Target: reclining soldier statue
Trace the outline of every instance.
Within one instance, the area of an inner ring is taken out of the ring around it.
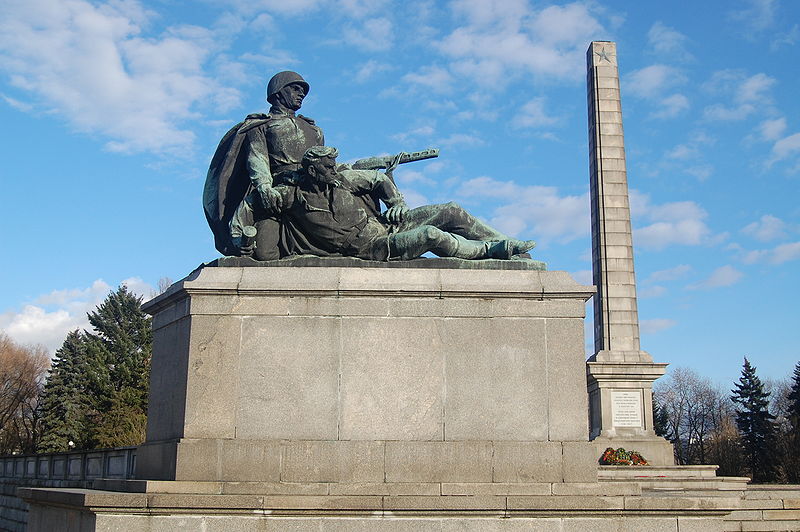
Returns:
[[[317,146],[307,150],[303,156],[300,169],[283,184],[273,187],[280,199],[267,206],[255,193],[248,194],[243,203],[244,210],[266,210],[268,214],[281,219],[283,244],[289,255],[347,256],[370,260],[411,260],[429,251],[440,257],[454,257],[464,259],[515,259],[535,246],[535,242],[510,238],[477,219],[455,203],[430,205],[409,209],[390,176],[399,158],[383,173],[373,170],[354,170],[345,165],[337,166],[338,151],[333,147]],[[376,216],[369,206],[375,197],[388,207],[384,213]],[[242,250],[245,254],[253,252],[252,248],[245,245]]]

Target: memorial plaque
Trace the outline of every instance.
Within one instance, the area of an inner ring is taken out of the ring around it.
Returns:
[[[614,427],[642,427],[642,399],[641,392],[637,391],[611,391],[612,405],[612,423]]]

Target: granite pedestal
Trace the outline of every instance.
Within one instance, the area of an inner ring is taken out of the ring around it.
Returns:
[[[151,480],[331,483],[393,483],[596,482],[596,451],[588,442],[583,331],[584,304],[594,289],[576,284],[565,272],[400,268],[302,267],[203,267],[144,307],[154,316],[154,348],[147,441],[138,451],[137,478]]]

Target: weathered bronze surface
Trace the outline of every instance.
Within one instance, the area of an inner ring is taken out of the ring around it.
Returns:
[[[301,169],[283,184],[272,187],[278,198],[273,207],[264,207],[266,215],[280,218],[282,225],[282,244],[288,255],[347,256],[370,260],[411,260],[429,252],[441,257],[454,257],[464,259],[509,259],[531,249],[536,243],[510,238],[479,220],[454,203],[431,205],[409,209],[399,191],[388,175],[374,170],[355,170],[348,167],[338,167],[336,163],[337,149],[318,145],[309,149],[303,157]],[[249,206],[253,218],[259,218],[258,196],[254,191],[245,198],[243,204]],[[364,197],[375,197],[389,208],[382,215],[370,208],[371,202],[364,202]],[[400,160],[395,160],[386,172],[390,172]]]
[[[251,257],[257,261],[269,261],[298,255],[345,256],[378,261],[414,259],[430,251],[437,256],[464,259],[529,259],[527,252],[535,242],[512,239],[472,216],[455,203],[408,208],[393,181],[392,171],[399,164],[438,156],[438,149],[358,160],[352,166],[336,164],[337,150],[324,147],[324,134],[312,119],[296,114],[311,87],[298,73],[286,71],[274,75],[267,85],[267,99],[271,106],[268,114],[250,114],[223,137],[211,162],[204,190],[204,209],[215,239],[215,246],[223,255]],[[381,202],[389,209],[381,214]]]

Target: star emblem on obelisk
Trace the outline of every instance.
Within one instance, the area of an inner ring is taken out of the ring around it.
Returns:
[[[609,54],[603,46],[599,52],[595,52],[595,54],[599,57],[599,61],[601,62],[605,60],[606,61],[611,64],[615,64],[612,60],[613,56],[613,54]]]

